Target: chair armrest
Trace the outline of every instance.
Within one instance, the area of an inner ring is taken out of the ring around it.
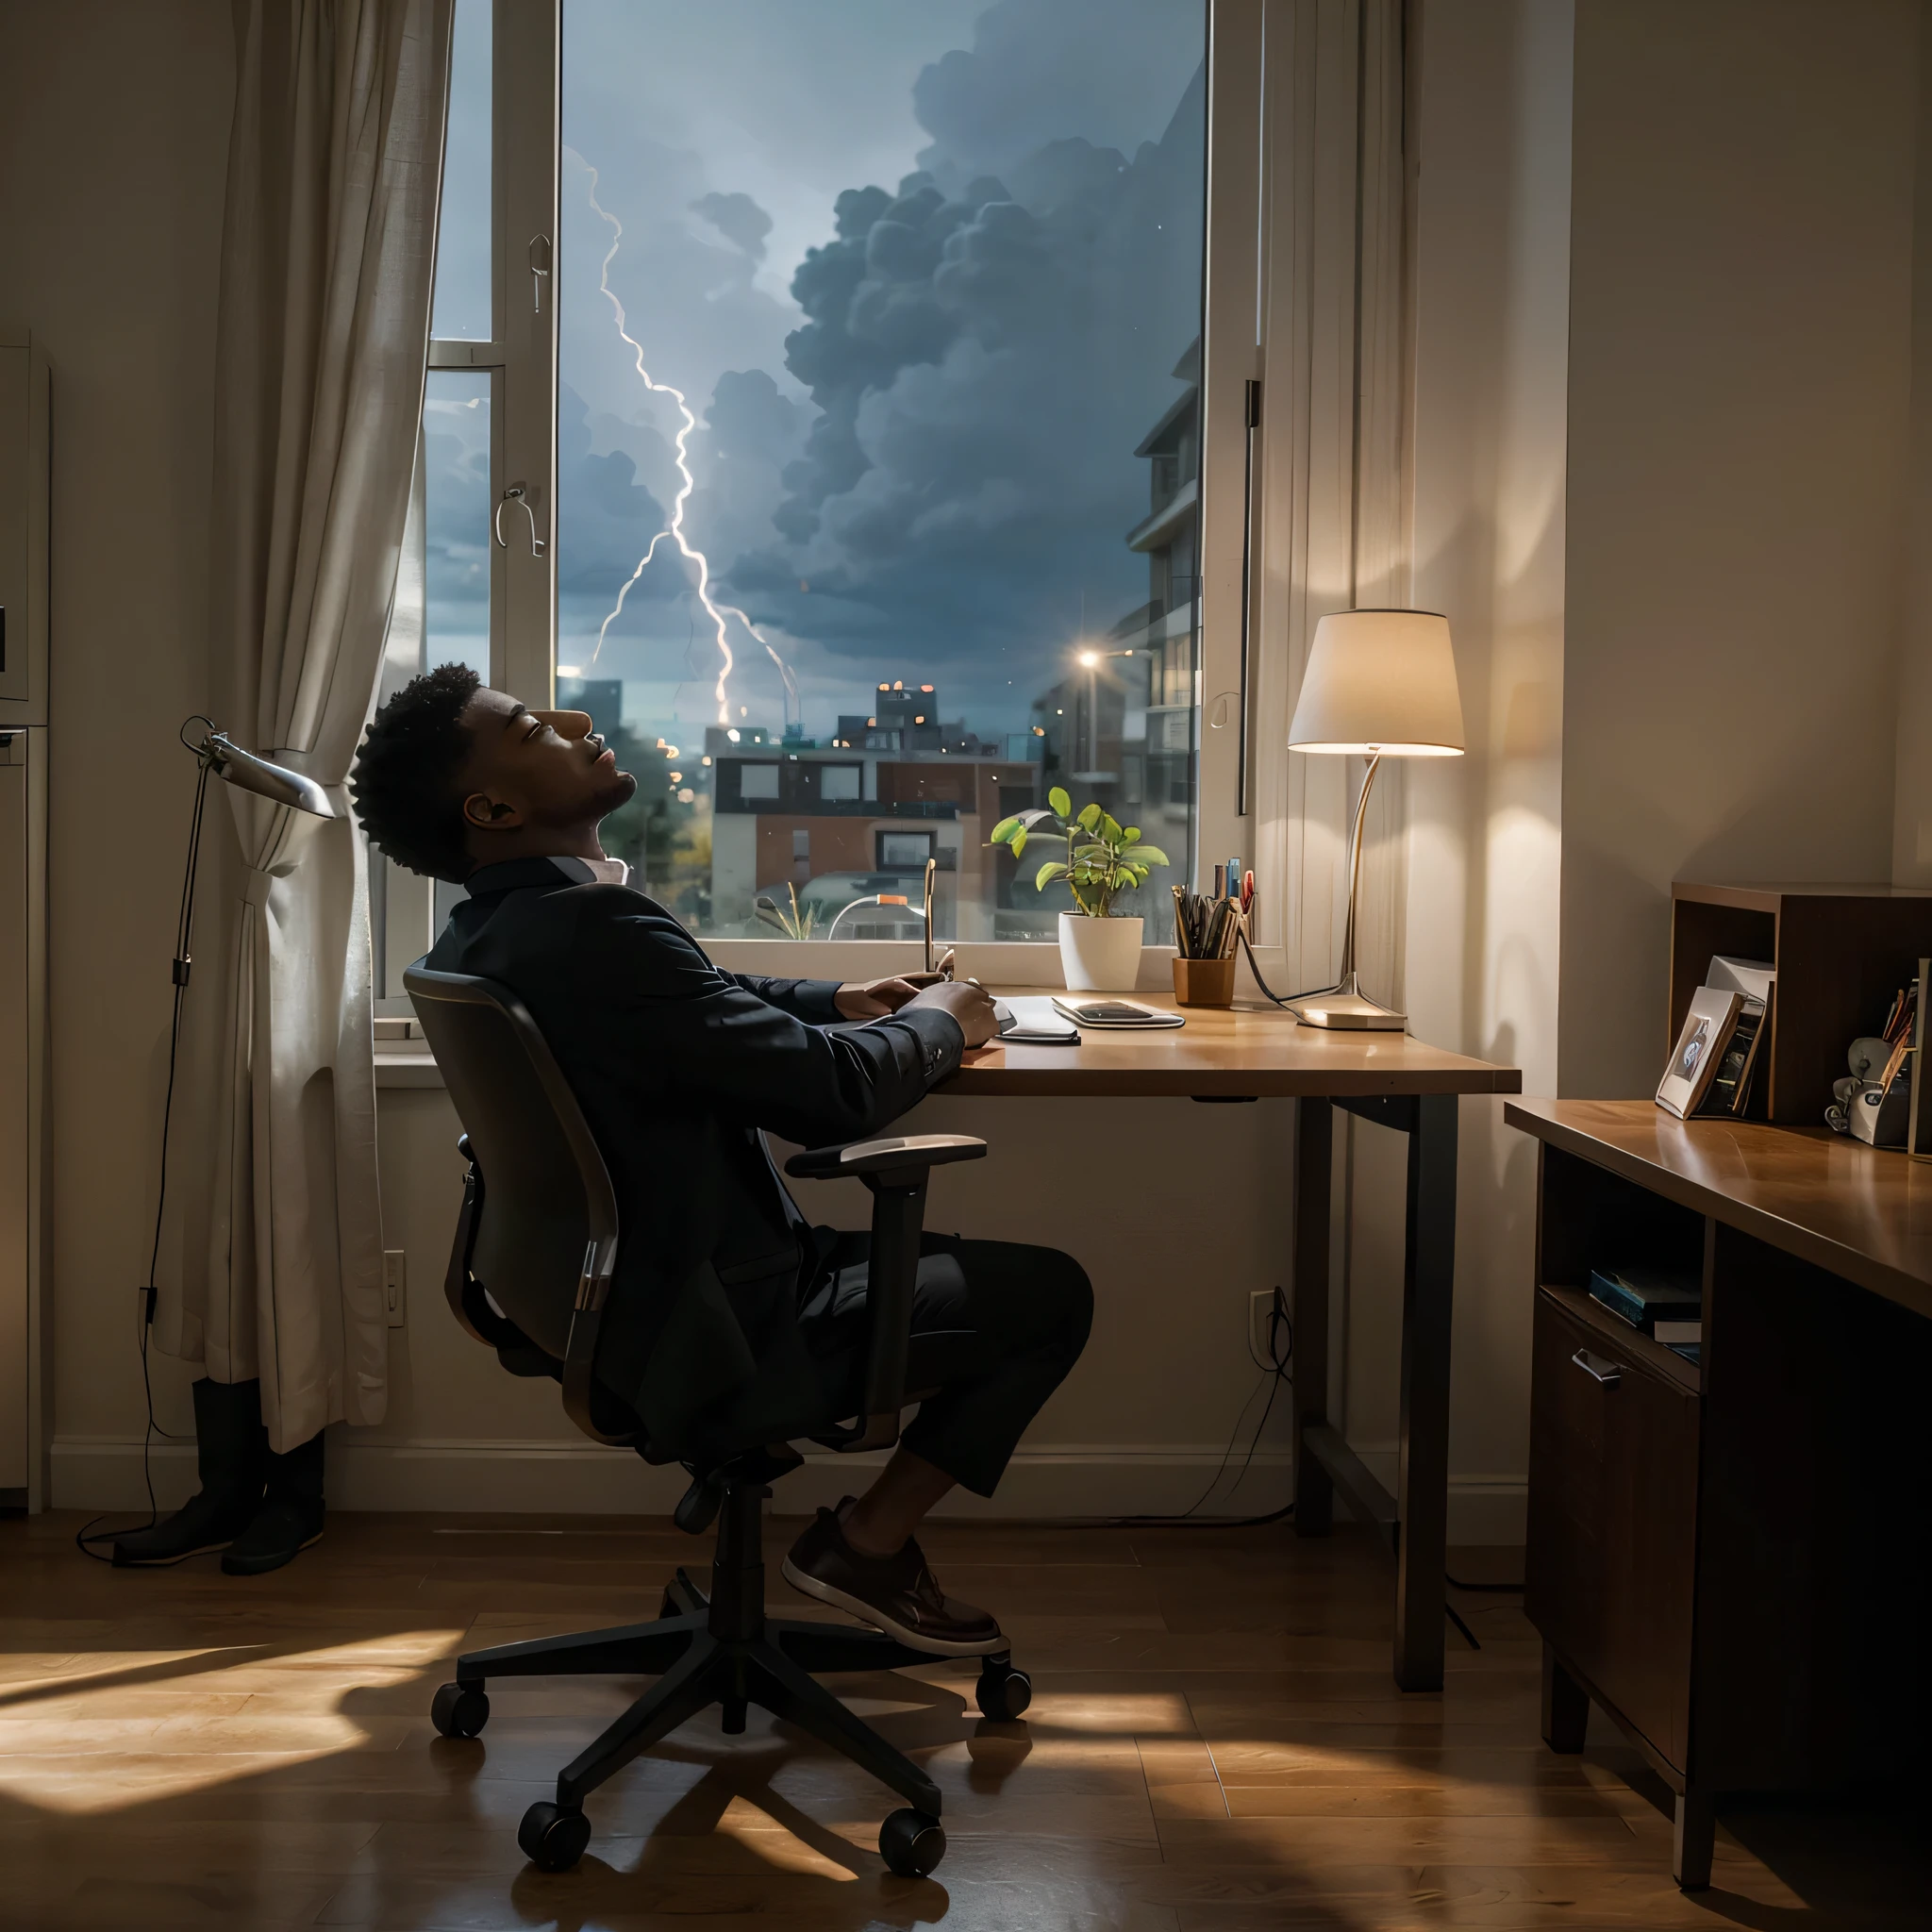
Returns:
[[[928,1173],[932,1166],[984,1157],[987,1143],[959,1134],[896,1137],[802,1152],[787,1161],[787,1173],[803,1178],[861,1177],[874,1197],[867,1285],[871,1327],[863,1407],[853,1429],[814,1439],[845,1452],[887,1448],[898,1441],[900,1412],[905,1405],[912,1301],[918,1268]]]
[[[934,1134],[891,1138],[804,1151],[788,1159],[786,1173],[799,1178],[828,1178],[894,1174],[984,1157],[988,1143],[972,1136]]]

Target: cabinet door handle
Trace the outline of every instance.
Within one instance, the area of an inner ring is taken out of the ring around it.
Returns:
[[[1580,1348],[1572,1357],[1573,1363],[1607,1389],[1618,1387],[1621,1380],[1621,1370],[1618,1364]]]

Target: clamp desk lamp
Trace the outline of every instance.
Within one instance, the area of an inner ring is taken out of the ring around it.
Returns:
[[[147,1423],[143,1440],[143,1470],[149,1504],[149,1528],[159,1519],[146,1457],[156,1430],[151,1389],[147,1389],[147,1346],[158,1298],[157,1274],[165,1211],[172,1105],[180,1041],[184,995],[191,975],[193,903],[209,775],[276,804],[325,820],[341,816],[323,787],[312,779],[237,745],[206,716],[195,715],[181,726],[181,742],[196,756],[198,771],[172,967],[173,1007],[161,1138],[157,1207],[148,1276],[138,1291],[142,1299],[140,1347],[144,1388],[147,1391]],[[75,1534],[78,1547],[94,1557],[93,1543],[113,1541],[130,1532],[124,1530],[94,1532],[91,1524]]]
[[[1302,1024],[1331,1029],[1402,1031],[1407,1017],[1364,996],[1359,986],[1356,962],[1359,874],[1366,808],[1380,760],[1386,757],[1459,757],[1466,747],[1449,624],[1441,614],[1396,609],[1361,609],[1324,615],[1317,626],[1289,737],[1290,749],[1311,755],[1361,755],[1369,760],[1353,824],[1342,957],[1337,985],[1287,1002]]]
[[[194,893],[208,778],[211,774],[239,789],[325,820],[340,816],[323,787],[306,775],[272,762],[234,743],[205,716],[187,719],[180,732],[183,744],[195,754],[199,768],[177,924],[177,941],[173,965],[174,991],[168,1075],[164,1108],[156,1229],[148,1281],[143,1287],[145,1324],[152,1324],[158,1292],[155,1281],[165,1201],[168,1136],[181,1026],[183,997],[191,974]],[[189,735],[192,726],[206,727],[196,736]]]
[[[191,974],[194,891],[209,775],[277,804],[326,820],[340,816],[325,790],[311,778],[270,761],[236,744],[206,717],[195,715],[183,724],[181,742],[195,754],[199,768],[177,924],[177,941],[172,968],[174,990],[168,1074],[164,1108],[156,1229],[148,1280],[142,1290],[144,1298],[143,1359],[146,1324],[152,1324],[158,1292],[155,1281],[165,1203],[168,1138],[181,1027],[183,997]],[[189,735],[192,726],[205,727],[196,737]]]

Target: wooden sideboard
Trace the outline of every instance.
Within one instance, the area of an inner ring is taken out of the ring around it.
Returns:
[[[1636,1743],[1675,1795],[1674,1874],[1687,1890],[1708,1884],[1716,1808],[1727,1792],[1845,1789],[1922,1773],[1932,1696],[1924,1669],[1932,1584],[1932,1166],[1828,1134],[1746,1122],[1673,1119],[1647,1102],[1509,1101],[1505,1120],[1540,1141],[1525,1609],[1544,1641],[1542,1733],[1556,1751],[1580,1751],[1592,1701]],[[1701,1360],[1689,1362],[1599,1307],[1586,1293],[1592,1265],[1659,1264],[1703,1279]]]

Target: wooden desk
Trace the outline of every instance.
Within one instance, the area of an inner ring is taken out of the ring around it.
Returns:
[[[1675,1795],[1674,1874],[1688,1890],[1709,1882],[1716,1800],[1725,1792],[1840,1786],[1921,1772],[1932,1695],[1918,1669],[1932,1568],[1932,1445],[1923,1421],[1932,1357],[1932,1167],[1825,1132],[1743,1122],[1674,1120],[1647,1102],[1512,1101],[1505,1120],[1541,1141],[1525,1608],[1544,1639],[1543,1731],[1555,1750],[1581,1750],[1590,1702],[1596,1702],[1643,1752]],[[1603,1309],[1586,1292],[1591,1266],[1657,1264],[1703,1282],[1700,1358],[1694,1366]]]
[[[1295,1524],[1301,1536],[1325,1536],[1331,1525],[1335,1488],[1387,1538],[1397,1562],[1393,1675],[1405,1690],[1442,1688],[1450,1355],[1454,1273],[1457,1097],[1463,1093],[1520,1092],[1520,1073],[1440,1050],[1401,1035],[1333,1032],[1301,1026],[1278,1008],[1256,1002],[1226,1010],[1188,1008],[1182,1029],[1144,1033],[1088,1029],[1077,1048],[990,1046],[972,1053],[942,1091],[967,1094],[1085,1097],[1189,1097],[1214,1102],[1286,1096],[1297,1101],[1291,1378],[1297,1430]],[[1336,1106],[1408,1135],[1398,1493],[1390,1495],[1327,1421],[1332,1110]],[[1135,998],[1173,1008],[1172,999],[1138,992]]]
[[[1297,1102],[1291,1378],[1298,1434],[1295,1524],[1301,1536],[1324,1536],[1331,1527],[1334,1488],[1387,1538],[1397,1561],[1393,1674],[1404,1690],[1439,1690],[1442,1685],[1451,1318],[1454,1271],[1457,1095],[1520,1092],[1520,1073],[1436,1049],[1401,1035],[1331,1032],[1300,1026],[1280,1009],[1254,1001],[1228,1010],[1188,1008],[1184,1028],[1149,1033],[1087,1031],[1077,1048],[990,1046],[971,1052],[942,1091],[971,1095],[1142,1098],[1174,1096],[1221,1102],[1285,1096]],[[1408,1135],[1398,1492],[1391,1497],[1327,1421],[1332,1110],[1336,1106]],[[441,1076],[422,1041],[408,1041],[377,1055],[379,1085],[440,1086]],[[1135,998],[1172,1008],[1172,998],[1139,992]]]

